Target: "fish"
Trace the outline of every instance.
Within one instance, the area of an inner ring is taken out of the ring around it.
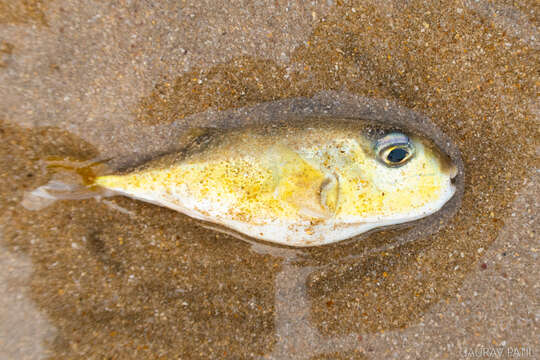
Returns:
[[[128,171],[97,176],[93,184],[115,193],[169,208],[207,223],[217,224],[219,229],[260,240],[295,247],[318,246],[345,240],[374,229],[410,222],[436,213],[450,200],[456,191],[454,183],[457,167],[448,156],[429,139],[421,135],[379,122],[357,119],[306,118],[299,120],[229,129],[193,129],[195,135],[182,150],[158,157]]]

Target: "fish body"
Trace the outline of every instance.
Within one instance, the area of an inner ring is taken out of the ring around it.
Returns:
[[[437,211],[451,198],[455,191],[451,179],[455,174],[455,169],[449,160],[428,140],[368,121],[324,120],[313,119],[287,124],[230,130],[213,135],[204,133],[183,151],[153,160],[127,173],[96,177],[95,184],[124,195],[173,209],[198,219],[218,224],[254,238],[291,246],[310,246],[327,244],[346,239],[378,227],[407,222],[427,216]],[[396,165],[388,160],[405,160],[404,155],[409,157],[405,163]]]

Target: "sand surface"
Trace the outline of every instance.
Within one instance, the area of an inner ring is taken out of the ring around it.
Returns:
[[[0,359],[456,359],[488,358],[500,348],[502,358],[539,358],[540,290],[538,196],[540,34],[538,30],[540,9],[538,1],[373,1],[134,1],[0,0]],[[194,126],[241,126],[295,115],[323,113],[333,116],[359,114],[419,125],[424,119],[435,126],[437,140],[462,160],[462,194],[438,219],[319,248],[294,249],[236,239],[178,213],[123,197],[60,201],[33,211],[23,205],[26,194],[51,180],[74,176],[62,171],[54,173],[44,165],[50,157],[73,160],[106,159],[110,167],[121,169],[178,148],[182,132]]]

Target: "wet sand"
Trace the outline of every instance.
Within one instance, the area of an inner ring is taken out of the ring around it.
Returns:
[[[503,348],[508,359],[510,349],[529,349],[533,359],[540,353],[538,337],[538,163],[539,5],[534,2],[459,1],[433,5],[416,2],[273,2],[126,2],[0,1],[0,290],[0,358],[21,358],[344,359],[467,358],[477,348]],[[410,111],[428,119],[455,144],[463,162],[463,195],[453,211],[423,227],[417,224],[319,248],[294,249],[247,242],[206,228],[199,222],[172,211],[122,197],[57,202],[36,212],[21,206],[25,193],[66,174],[53,174],[43,163],[49,156],[81,160],[110,159],[109,166],[123,168],[179,147],[178,138],[184,129],[194,126],[240,126],[300,113],[350,114],[361,109],[372,114],[391,114],[407,123]]]

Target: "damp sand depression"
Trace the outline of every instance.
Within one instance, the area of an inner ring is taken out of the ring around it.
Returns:
[[[23,324],[37,314],[44,325],[30,334],[42,339],[38,350],[27,345],[28,332],[20,325],[20,336],[8,343],[10,350],[54,358],[116,357],[163,358],[386,358],[387,349],[435,357],[457,358],[467,346],[495,343],[533,348],[538,345],[529,335],[535,328],[533,295],[538,293],[534,218],[537,115],[534,99],[537,86],[538,56],[532,4],[448,3],[434,8],[418,3],[294,5],[286,13],[281,5],[227,8],[228,20],[198,3],[177,7],[171,1],[152,8],[148,4],[79,6],[42,1],[33,8],[7,8],[11,15],[0,17],[0,117],[0,215],[2,251],[20,257],[25,270],[6,283],[32,305],[27,318],[12,320],[11,324]],[[183,131],[196,126],[231,127],[311,114],[395,121],[426,134],[461,165],[460,194],[436,217],[325,247],[296,249],[243,241],[210,229],[179,213],[123,197],[56,202],[36,212],[20,206],[25,193],[52,180],[42,161],[49,156],[86,160],[96,158],[110,159],[110,167],[121,169],[177,149]],[[256,15],[239,26],[242,12],[272,14],[270,22]],[[204,38],[208,28],[224,39]],[[2,266],[17,270],[7,259]]]

